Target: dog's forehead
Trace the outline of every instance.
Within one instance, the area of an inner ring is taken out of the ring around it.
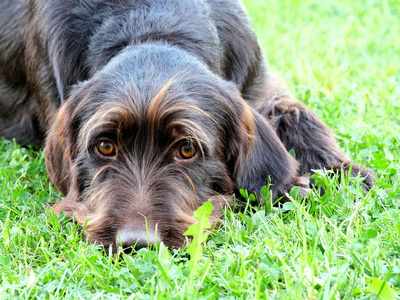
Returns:
[[[204,138],[209,135],[214,135],[234,116],[228,112],[230,105],[225,97],[227,88],[225,82],[210,72],[202,65],[180,51],[162,48],[157,50],[147,47],[143,47],[138,50],[121,54],[87,83],[88,88],[82,87],[82,93],[89,93],[83,106],[85,128],[93,131],[93,128],[104,130],[109,128],[120,132],[132,130],[136,133],[141,132],[152,134],[163,132],[177,132],[189,135],[200,135]]]

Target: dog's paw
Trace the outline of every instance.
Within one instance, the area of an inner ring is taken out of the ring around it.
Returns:
[[[278,202],[280,204],[287,202],[291,202],[293,200],[291,196],[291,192],[293,188],[298,187],[298,189],[296,193],[297,194],[296,198],[300,198],[307,199],[309,194],[312,192],[310,181],[310,178],[308,174],[306,174],[302,176],[298,176],[293,178],[291,183],[287,188],[283,195],[281,197]]]
[[[309,174],[306,174],[302,176],[298,176],[293,179],[293,186],[297,186],[300,187],[298,191],[298,196],[305,198],[307,198],[308,194],[310,194],[312,190],[311,187]]]
[[[360,177],[362,181],[361,187],[364,193],[368,193],[368,191],[374,187],[377,180],[375,173],[371,170],[362,165],[354,164],[349,161],[344,163],[336,164],[326,168],[332,170],[334,174],[339,175],[343,172],[352,178]]]

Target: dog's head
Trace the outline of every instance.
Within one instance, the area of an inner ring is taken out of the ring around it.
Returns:
[[[169,247],[181,247],[184,241],[183,234],[194,221],[193,212],[208,199],[212,199],[214,206],[212,220],[216,221],[221,213],[223,205],[232,205],[232,196],[237,188],[246,188],[252,191],[258,191],[271,179],[274,193],[278,194],[287,187],[295,171],[296,163],[287,153],[268,123],[250,108],[242,98],[236,87],[208,71],[206,67],[192,57],[177,49],[161,46],[144,46],[126,50],[116,57],[90,80],[74,87],[69,98],[59,111],[56,122],[50,131],[46,142],[45,153],[50,179],[67,197],[52,207],[57,214],[63,210],[83,225],[87,222],[85,233],[90,241],[105,245],[144,246],[162,241]]]

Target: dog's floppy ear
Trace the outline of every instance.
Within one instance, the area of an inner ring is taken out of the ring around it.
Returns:
[[[80,224],[84,224],[88,213],[87,207],[82,203],[77,201],[80,196],[78,192],[76,175],[73,169],[73,161],[77,155],[76,136],[77,132],[76,117],[77,109],[75,99],[71,99],[58,111],[57,119],[48,134],[45,145],[45,160],[48,173],[50,180],[66,197],[61,201],[51,204],[51,208],[58,217],[62,210],[68,218],[75,218]]]
[[[77,132],[74,119],[75,118],[77,101],[74,99],[70,99],[62,106],[58,112],[56,119],[47,136],[44,149],[46,165],[50,180],[65,196],[67,193],[71,183],[72,170],[71,169],[73,160],[76,155],[76,136]]]
[[[272,193],[273,199],[283,196],[285,191],[290,191],[293,181],[296,176],[298,165],[296,161],[287,151],[269,122],[253,109],[247,105],[243,99],[236,101],[237,118],[232,125],[232,130],[228,132],[227,155],[226,153],[228,167],[230,168],[232,177],[235,184],[235,189],[245,189],[252,193],[259,194],[262,187],[271,184],[270,189]]]

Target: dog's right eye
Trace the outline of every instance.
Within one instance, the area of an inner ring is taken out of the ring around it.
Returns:
[[[111,142],[107,141],[101,141],[97,146],[99,153],[105,156],[113,156],[116,154],[116,150],[115,147]]]
[[[186,145],[182,145],[179,150],[179,154],[180,158],[184,159],[188,159],[193,158],[196,154],[196,149],[194,145],[190,144],[184,144]]]

